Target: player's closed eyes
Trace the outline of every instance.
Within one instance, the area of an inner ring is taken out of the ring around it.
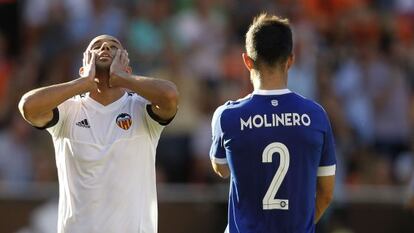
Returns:
[[[103,46],[101,45],[95,45],[97,46],[93,46],[92,49],[93,50],[98,50]],[[110,48],[113,49],[118,49],[118,47],[114,45],[111,45]]]

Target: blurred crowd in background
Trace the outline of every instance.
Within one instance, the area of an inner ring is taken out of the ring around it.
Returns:
[[[18,114],[17,104],[22,94],[34,88],[69,81],[79,77],[78,71],[82,63],[82,54],[91,39],[100,34],[110,34],[120,39],[129,54],[134,74],[171,80],[177,85],[180,93],[180,109],[172,124],[166,128],[161,138],[157,153],[157,177],[160,182],[190,182],[203,184],[221,182],[212,172],[208,154],[211,141],[210,121],[215,108],[229,99],[238,99],[252,91],[248,73],[242,62],[241,54],[244,50],[244,35],[254,16],[264,11],[289,18],[294,30],[295,63],[289,73],[289,89],[318,102],[327,110],[332,123],[337,145],[339,184],[406,185],[413,170],[414,143],[412,135],[414,123],[414,1],[406,0],[274,0],[117,0],[62,0],[58,1],[40,0],[14,1],[0,1],[0,178],[3,190],[23,192],[29,183],[57,181],[53,146],[49,133],[31,128]],[[4,7],[3,2],[8,2],[10,7]]]

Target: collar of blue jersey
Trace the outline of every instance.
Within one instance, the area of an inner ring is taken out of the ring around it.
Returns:
[[[290,90],[286,88],[287,89],[279,89],[269,90],[265,90],[257,89],[259,90],[254,90],[252,94],[255,95],[281,95],[289,93],[291,93],[291,91]]]

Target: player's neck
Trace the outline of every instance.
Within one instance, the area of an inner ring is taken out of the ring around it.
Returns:
[[[287,74],[281,73],[282,72],[277,72],[261,71],[260,73],[258,72],[252,72],[251,75],[251,80],[255,91],[256,90],[269,90],[282,89],[286,89],[287,87]]]
[[[105,106],[110,104],[114,102],[123,96],[125,92],[125,90],[121,88],[114,88],[104,87],[101,89],[98,84],[98,90],[97,90],[90,92],[89,96],[96,101],[101,104]]]

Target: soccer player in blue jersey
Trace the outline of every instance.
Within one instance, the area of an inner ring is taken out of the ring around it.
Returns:
[[[254,91],[244,98],[236,101],[229,101],[215,111],[212,121],[213,140],[210,153],[213,168],[217,174],[224,178],[230,176],[230,190],[228,208],[228,226],[225,232],[236,233],[315,233],[315,226],[330,203],[333,197],[336,163],[333,134],[327,114],[321,106],[287,89],[287,81],[288,71],[293,62],[292,43],[292,33],[288,20],[266,14],[262,14],[255,18],[246,35],[246,53],[242,54],[245,65],[249,71]]]

